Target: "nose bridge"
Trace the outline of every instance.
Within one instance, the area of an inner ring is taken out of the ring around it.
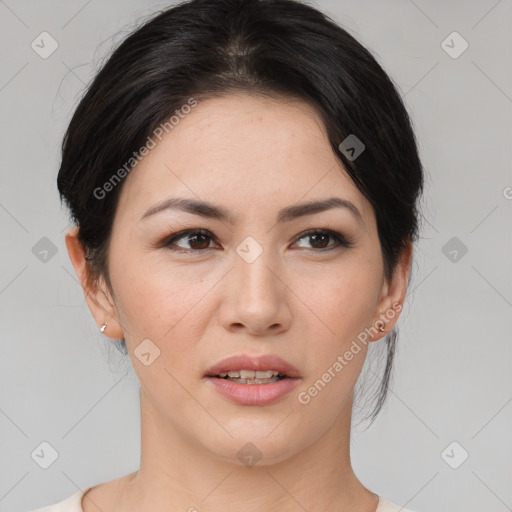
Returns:
[[[272,301],[276,286],[275,266],[275,259],[269,248],[264,248],[253,236],[249,236],[242,241],[236,249],[235,266],[236,279],[241,281],[236,285],[242,285],[242,290],[238,290],[253,300],[263,300]]]
[[[286,288],[277,276],[279,267],[274,256],[270,250],[265,248],[253,237],[248,237],[239,244],[234,255],[234,267],[229,283],[229,293],[230,299],[225,306],[229,312],[224,319],[229,324],[243,325],[254,333],[259,332],[263,333],[266,329],[281,324],[282,328],[285,322],[289,322],[289,315],[285,314],[286,306],[285,292]]]

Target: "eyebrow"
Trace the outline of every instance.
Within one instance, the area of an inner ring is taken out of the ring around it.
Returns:
[[[179,210],[207,218],[215,219],[233,224],[235,219],[232,213],[224,207],[210,203],[193,199],[175,197],[163,201],[155,205],[145,212],[141,219],[142,220],[166,210]],[[286,207],[279,211],[277,221],[279,223],[291,221],[304,216],[311,215],[335,208],[343,208],[348,210],[355,216],[359,223],[364,225],[364,221],[361,213],[353,203],[345,199],[337,197],[331,197],[326,199],[316,200]]]

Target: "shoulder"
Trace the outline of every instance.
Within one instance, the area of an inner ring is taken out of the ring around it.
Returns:
[[[29,512],[83,512],[81,504],[81,499],[82,497],[88,489],[83,490],[79,491],[62,501],[58,503],[40,508],[34,510]]]
[[[392,502],[383,496],[379,496],[378,506],[375,512],[413,512],[412,510],[404,508]]]

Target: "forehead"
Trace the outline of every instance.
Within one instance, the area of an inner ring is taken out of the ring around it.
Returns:
[[[324,127],[319,116],[309,104],[293,99],[273,98],[235,94],[199,101],[195,107],[175,118],[172,129],[167,130],[147,153],[125,179],[117,210],[129,210],[129,214],[140,217],[150,207],[168,196],[177,195],[230,204],[229,208],[259,211],[273,204],[286,205],[313,198],[332,196],[334,191],[355,203],[364,215],[369,206],[333,153]]]

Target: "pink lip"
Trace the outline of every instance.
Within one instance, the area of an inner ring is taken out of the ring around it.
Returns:
[[[253,355],[243,354],[224,359],[212,366],[206,373],[207,380],[221,395],[238,404],[245,405],[265,405],[275,401],[289,393],[300,382],[300,374],[296,367],[276,355],[269,354],[265,355]],[[220,373],[244,369],[256,371],[275,370],[287,377],[276,382],[264,384],[246,384],[233,382],[229,380],[217,377]]]
[[[273,354],[251,356],[247,354],[241,354],[224,359],[217,363],[206,372],[206,377],[214,377],[219,375],[220,373],[225,372],[245,369],[254,371],[275,370],[291,378],[300,378],[299,371],[295,367],[278,356]],[[270,384],[264,384],[265,387]],[[250,385],[254,387],[259,385]]]
[[[300,378],[286,378],[276,382],[265,384],[245,384],[233,382],[229,380],[215,377],[207,377],[207,381],[223,396],[236,403],[242,405],[265,405],[275,401],[289,393],[299,382]]]

